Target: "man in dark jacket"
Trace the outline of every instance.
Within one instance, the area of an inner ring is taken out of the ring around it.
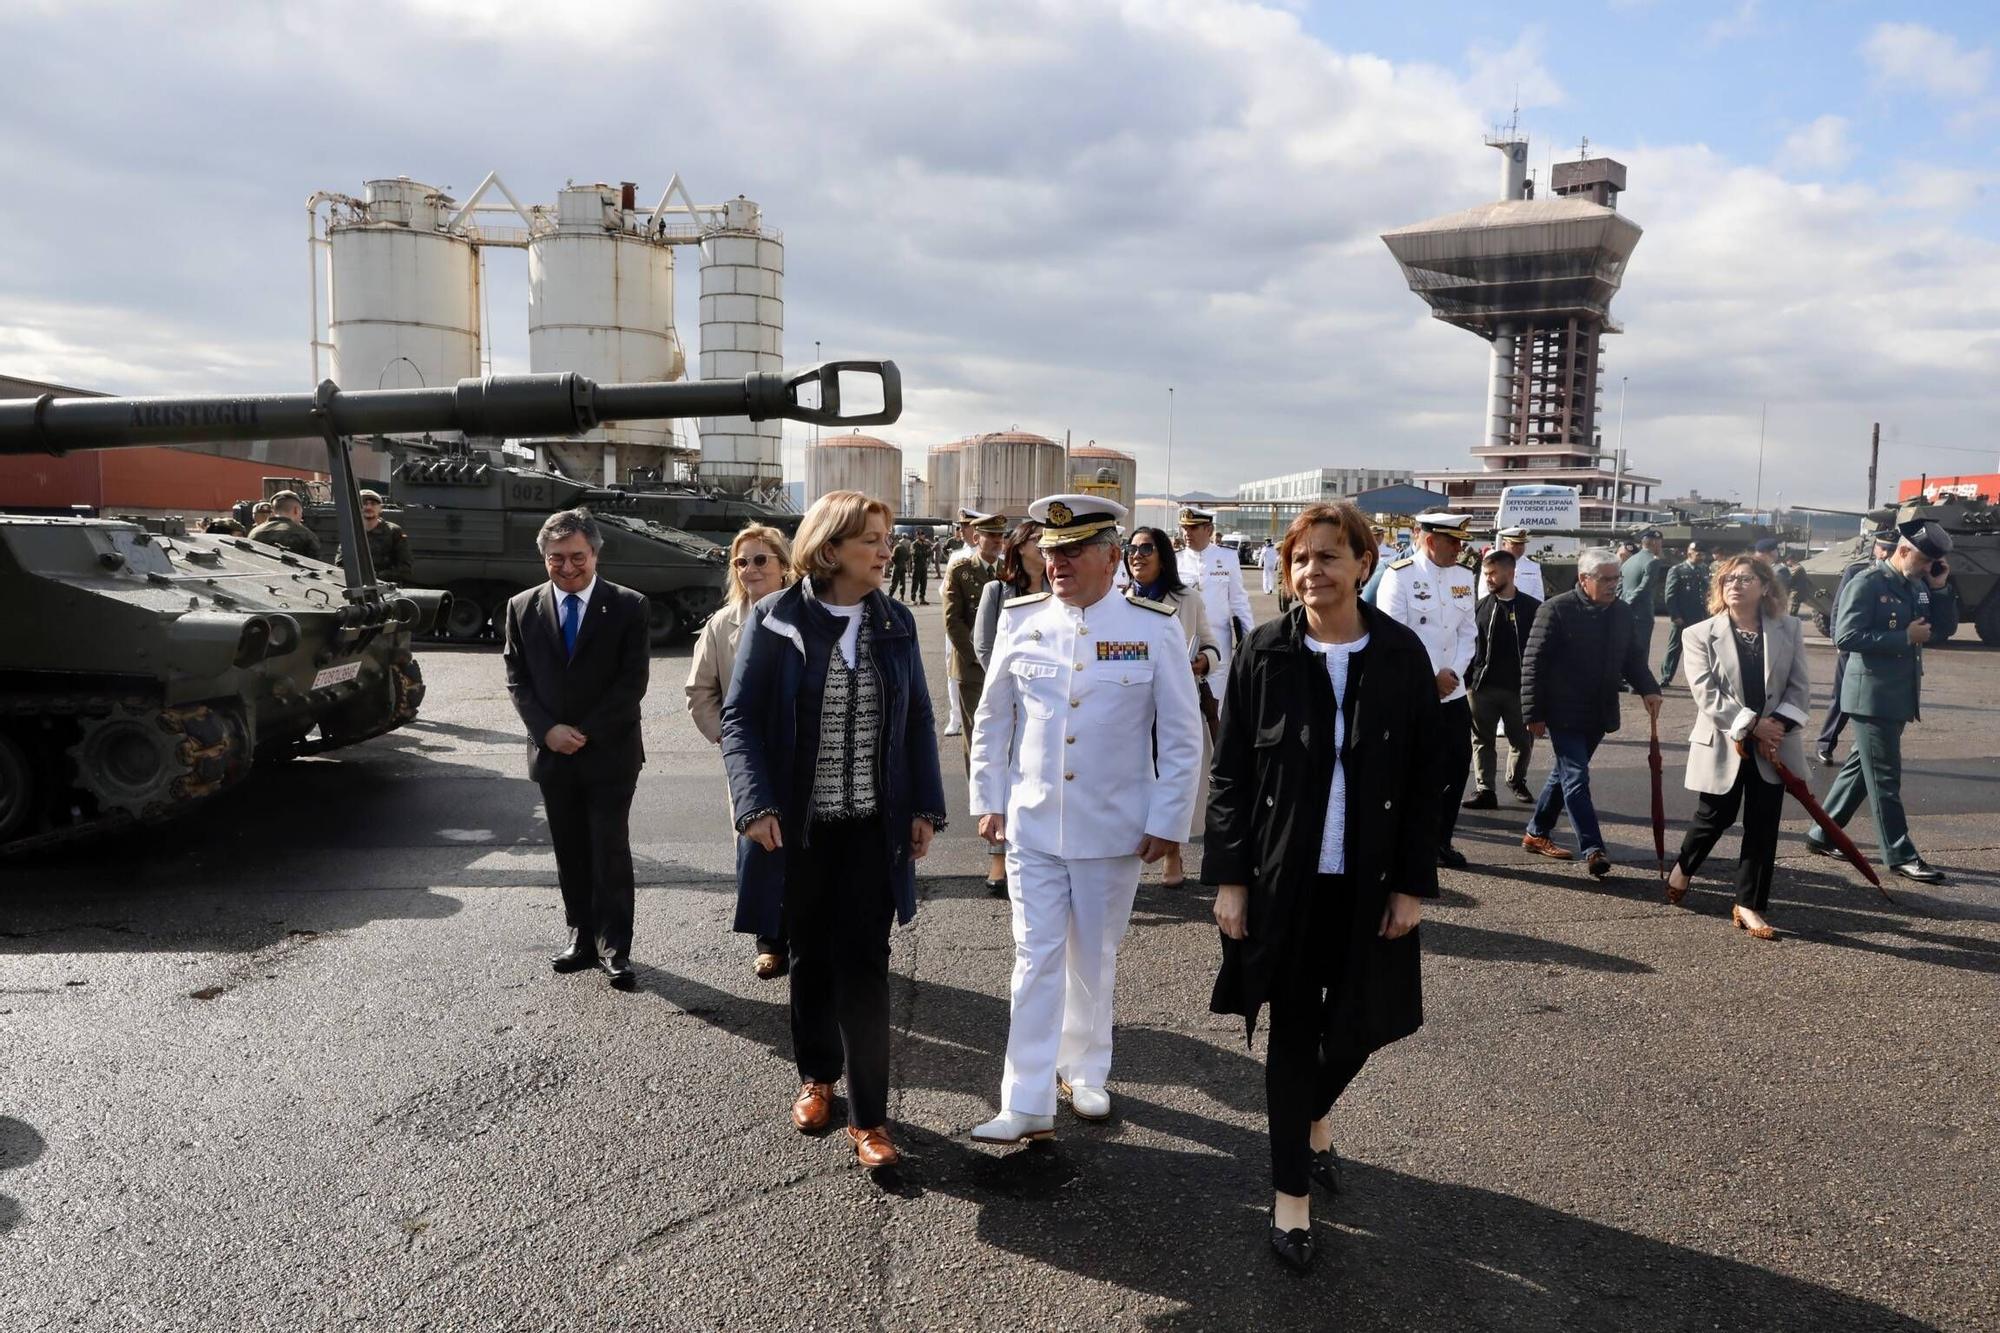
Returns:
[[[1837,654],[1830,696],[1822,729],[1816,741],[1815,760],[1824,767],[1833,764],[1837,745],[1848,718],[1841,702],[1842,686],[1849,655],[1843,651]],[[1836,612],[1851,581],[1880,562],[1888,560],[1897,547],[1900,535],[1896,527],[1892,525],[1875,531],[1872,538],[1871,555],[1847,564],[1841,575],[1830,605]]]
[[[514,596],[506,605],[503,656],[508,692],[529,733],[529,774],[542,792],[570,935],[568,946],[551,963],[562,974],[602,965],[615,989],[633,990],[637,983],[629,958],[633,930],[634,874],[629,842],[629,813],[644,756],[639,710],[649,679],[647,603],[644,596],[596,576],[602,533],[588,510],[574,509],[551,514],[536,538],[551,580]]]
[[[1665,602],[1670,624],[1669,638],[1659,677],[1662,687],[1671,683],[1679,664],[1682,652],[1681,633],[1685,628],[1708,618],[1708,600],[1712,571],[1706,547],[1690,541],[1683,560],[1668,571],[1665,583]]]
[[[1573,855],[1550,840],[1556,822],[1566,808],[1591,874],[1602,879],[1611,869],[1591,798],[1588,765],[1604,735],[1620,727],[1620,678],[1641,696],[1650,717],[1657,718],[1663,699],[1646,661],[1648,643],[1638,632],[1639,621],[1631,608],[1619,602],[1620,569],[1614,552],[1592,547],[1579,555],[1577,588],[1545,601],[1536,618],[1523,662],[1522,707],[1530,733],[1548,738],[1556,760],[1523,837],[1524,848],[1563,861]]]
[[[276,546],[300,556],[317,560],[322,559],[322,549],[317,537],[305,523],[301,497],[295,492],[287,490],[275,493],[271,500],[273,516],[252,528],[248,539]]]
[[[1497,761],[1496,731],[1504,731],[1511,753],[1506,787],[1523,804],[1535,802],[1525,780],[1534,742],[1525,725],[1521,709],[1521,666],[1524,649],[1541,601],[1516,589],[1513,576],[1516,560],[1510,552],[1497,548],[1486,553],[1481,566],[1485,592],[1476,609],[1477,643],[1467,675],[1474,746],[1475,792],[1462,803],[1468,809],[1492,809],[1498,805],[1494,790]]]

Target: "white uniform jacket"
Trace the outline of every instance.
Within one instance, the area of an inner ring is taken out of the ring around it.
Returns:
[[[1011,600],[1003,609],[985,688],[970,728],[970,808],[973,816],[1005,813],[1008,840],[1017,847],[1073,859],[1133,856],[1145,835],[1184,843],[1189,834],[1202,750],[1202,724],[1183,626],[1172,609],[1110,593],[1088,609],[1069,606],[1048,593]]]
[[[1456,673],[1460,683],[1444,702],[1466,697],[1464,680],[1477,644],[1475,580],[1472,572],[1456,564],[1440,568],[1420,550],[1389,565],[1377,592],[1376,607],[1413,630],[1426,645],[1434,673],[1449,669]]]
[[[1200,552],[1185,547],[1177,554],[1177,567],[1184,585],[1199,589],[1207,608],[1211,627],[1226,663],[1234,654],[1235,636],[1232,631],[1232,620],[1241,624],[1246,636],[1255,625],[1237,554],[1219,543],[1212,543]]]

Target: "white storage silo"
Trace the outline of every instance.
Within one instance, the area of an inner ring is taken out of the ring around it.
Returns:
[[[1097,495],[1113,500],[1131,512],[1136,500],[1136,461],[1133,456],[1117,450],[1098,446],[1093,441],[1085,446],[1072,449],[1069,454],[1070,490]]]
[[[967,441],[960,440],[933,447],[928,453],[926,465],[928,499],[931,511],[930,516],[955,520],[960,503],[960,468],[962,453]]]
[[[680,379],[685,369],[673,322],[674,274],[672,246],[649,233],[647,220],[636,213],[631,189],[596,184],[564,188],[558,195],[554,227],[528,240],[530,369],[535,373],[577,372],[601,384]],[[585,481],[628,480],[634,467],[663,468],[676,442],[671,421],[634,421],[598,428],[579,440],[546,444],[570,477]],[[615,478],[605,477],[606,445],[616,448]]]
[[[889,504],[892,509],[900,509],[902,484],[902,451],[880,438],[856,433],[829,436],[805,449],[805,498],[808,504],[833,491],[854,490]]]
[[[435,187],[400,178],[366,182],[364,208],[329,225],[331,378],[344,389],[442,387],[480,373],[479,267],[476,247],[468,236],[445,230],[452,202]]]
[[[702,241],[700,316],[700,369],[704,380],[783,370],[783,241],[777,232],[763,229],[760,210],[754,202],[740,196],[726,204],[724,225]],[[754,422],[738,418],[703,418],[699,424],[702,453],[700,473],[703,481],[733,494],[769,493],[783,487],[782,440],[779,421]]]
[[[903,502],[898,511],[899,518],[932,516],[929,500],[929,490],[928,483],[912,471],[903,478]]]
[[[1069,481],[1066,454],[1063,446],[1046,437],[1022,431],[1002,431],[976,436],[964,442],[959,463],[959,503],[984,512],[1004,514],[1011,520],[1024,516],[1032,500],[1068,491]]]

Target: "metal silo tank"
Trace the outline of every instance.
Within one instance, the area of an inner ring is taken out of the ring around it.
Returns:
[[[1115,501],[1131,512],[1136,502],[1136,460],[1130,455],[1117,450],[1097,446],[1094,442],[1071,450],[1069,457],[1070,489],[1079,492],[1100,495]]]
[[[805,499],[810,503],[833,491],[856,490],[899,510],[902,499],[902,451],[897,447],[876,437],[855,433],[828,437],[805,450]]]
[[[963,450],[968,442],[961,440],[933,447],[929,452],[926,466],[928,499],[932,517],[954,518],[961,503],[960,496],[961,469]]]
[[[329,225],[331,377],[345,389],[440,387],[480,374],[479,257],[470,237],[445,230],[452,202],[435,187],[401,178],[366,182],[363,210]]]
[[[528,243],[530,368],[534,373],[577,372],[603,384],[677,380],[686,369],[673,324],[674,276],[672,246],[650,235],[627,190],[595,184],[565,188],[558,195],[554,229],[532,237]],[[634,467],[664,469],[676,442],[671,421],[638,421],[596,429],[579,440],[546,445],[572,478],[603,481],[605,445],[615,445],[617,480],[628,480]]]
[[[725,378],[783,370],[783,242],[780,233],[763,227],[759,206],[740,196],[726,204],[724,225],[702,241],[700,315],[700,366],[702,379]],[[754,423],[743,417],[700,419],[702,479],[733,494],[772,494],[783,487],[782,440],[779,421]]]
[[[1026,432],[1005,430],[968,439],[962,451],[959,474],[960,504],[986,512],[1004,514],[1011,519],[1023,516],[1032,500],[1068,491],[1067,459],[1063,447],[1051,439]]]

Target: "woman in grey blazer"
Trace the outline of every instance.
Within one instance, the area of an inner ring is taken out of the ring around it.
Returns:
[[[1766,568],[1747,555],[1720,561],[1707,602],[1712,617],[1683,629],[1682,642],[1696,712],[1684,785],[1700,795],[1696,815],[1684,838],[1668,882],[1668,901],[1680,903],[1693,876],[1741,810],[1743,829],[1732,921],[1758,939],[1775,939],[1776,933],[1762,916],[1768,903],[1784,794],[1772,762],[1779,759],[1795,772],[1804,771],[1803,727],[1809,722],[1810,687],[1800,622],[1786,612],[1782,591]],[[1753,762],[1738,753],[1737,742],[1745,743]]]

